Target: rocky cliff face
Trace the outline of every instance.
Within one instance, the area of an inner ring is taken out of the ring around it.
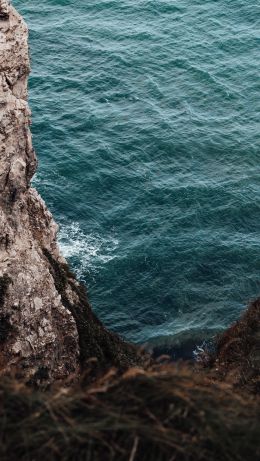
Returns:
[[[5,0],[0,0],[0,370],[2,374],[14,370],[31,382],[42,383],[50,383],[58,379],[62,380],[73,374],[77,375],[80,369],[93,357],[98,364],[124,366],[137,362],[135,348],[126,344],[105,329],[92,312],[88,303],[84,287],[77,282],[60,254],[56,241],[57,226],[43,201],[36,191],[30,187],[30,181],[36,169],[37,163],[30,131],[30,111],[27,100],[27,80],[30,68],[28,53],[28,32],[26,24],[12,6]]]

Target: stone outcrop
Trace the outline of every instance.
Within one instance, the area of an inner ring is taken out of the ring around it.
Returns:
[[[219,336],[216,342],[216,352],[209,364],[213,370],[213,374],[216,380],[226,381],[236,389],[252,393],[256,395],[260,395],[260,298],[251,302],[247,310],[243,313],[242,317]]]
[[[126,367],[130,364],[138,362],[135,348],[124,343],[120,338],[106,330],[91,311],[84,287],[77,282],[60,253],[56,240],[57,226],[41,197],[30,185],[31,178],[35,172],[37,164],[30,131],[30,119],[31,115],[27,100],[27,80],[30,69],[28,50],[28,29],[22,18],[6,0],[0,0],[0,373],[9,373],[14,370],[31,382],[48,384],[56,380],[63,380],[72,375],[77,376],[80,370],[94,357],[97,364]]]
[[[0,19],[4,19],[4,20],[8,19],[9,15],[10,6],[9,1],[10,0],[0,0]]]

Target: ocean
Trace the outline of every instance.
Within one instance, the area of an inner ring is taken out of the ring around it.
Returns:
[[[29,80],[33,139],[39,161],[39,169],[32,182],[41,194],[60,226],[59,240],[63,253],[80,279],[86,283],[93,308],[105,325],[134,343],[170,344],[181,338],[195,338],[198,342],[215,334],[237,319],[248,301],[260,293],[260,78],[260,3],[253,0],[80,0],[76,1],[64,0],[13,0],[14,4],[29,25],[32,72]]]

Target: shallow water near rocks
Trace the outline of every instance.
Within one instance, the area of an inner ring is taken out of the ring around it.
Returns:
[[[43,2],[14,0],[14,4],[29,24],[32,71],[30,79],[30,103],[32,110],[34,143],[40,163],[34,182],[60,225],[59,240],[64,253],[80,279],[86,282],[93,308],[105,324],[129,340],[141,343],[165,344],[181,335],[207,336],[225,327],[238,317],[248,300],[258,295],[260,290],[260,236],[259,49],[259,20],[260,6],[253,0],[212,1],[164,0],[115,0],[91,1],[47,0]]]

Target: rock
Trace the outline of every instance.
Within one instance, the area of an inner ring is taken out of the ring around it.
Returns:
[[[0,20],[7,20],[9,17],[9,7],[10,9],[9,1],[7,0],[0,0]]]
[[[91,358],[95,357],[98,365],[106,366],[115,365],[123,368],[138,361],[138,355],[134,347],[124,343],[120,338],[106,330],[93,313],[89,305],[84,287],[78,283],[60,254],[56,239],[57,226],[43,201],[35,189],[31,188],[30,181],[36,170],[37,162],[30,132],[30,120],[31,114],[27,100],[27,81],[30,68],[28,52],[28,30],[24,21],[12,6],[5,0],[0,0],[0,372],[4,374],[14,372],[33,383],[46,385],[58,380],[64,380],[72,375],[76,377]]]
[[[236,389],[257,395],[260,395],[260,297],[250,303],[246,311],[242,314],[241,318],[226,330],[217,338],[216,345],[216,351],[212,358],[211,368],[214,369],[215,379],[219,381],[226,381]]]

